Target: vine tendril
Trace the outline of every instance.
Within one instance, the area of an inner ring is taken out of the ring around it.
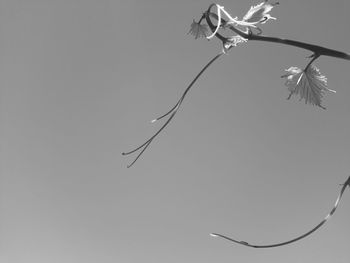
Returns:
[[[210,235],[214,237],[219,237],[227,240],[234,243],[249,247],[256,248],[269,248],[282,246],[290,244],[300,240],[308,236],[314,232],[327,222],[333,215],[335,212],[339,204],[345,190],[349,185],[350,188],[350,175],[343,185],[337,198],[333,208],[331,210],[322,221],[310,230],[303,234],[297,237],[287,241],[274,244],[265,245],[261,245],[251,244],[245,241],[240,241],[224,235],[216,233],[211,233]]]

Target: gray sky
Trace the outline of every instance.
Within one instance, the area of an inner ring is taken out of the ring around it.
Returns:
[[[329,88],[337,90],[336,94],[327,94],[323,102],[327,110],[308,105],[294,97],[287,102],[288,91],[280,77],[289,66],[305,67],[309,53],[303,50],[271,43],[251,42],[235,48],[215,62],[193,87],[177,115],[131,170],[126,168],[132,157],[122,157],[121,152],[130,150],[152,135],[161,124],[148,122],[173,106],[188,84],[204,65],[222,49],[218,41],[195,40],[186,34],[193,19],[198,20],[211,1],[179,1],[45,0],[0,0],[0,68],[1,216],[1,263],[69,263],[116,262],[125,263],[260,262],[264,263],[349,262],[350,227],[349,192],[345,193],[343,202],[330,222],[318,232],[298,243],[276,249],[254,250],[209,237],[209,232],[217,232],[258,244],[279,242],[298,236],[317,224],[332,208],[341,184],[349,176],[350,90],[347,82],[350,62],[321,56],[315,63],[328,78]],[[264,34],[314,43],[350,53],[349,22],[350,1],[345,0],[323,1],[317,0],[281,1],[271,14],[279,19],[263,25]],[[260,2],[227,0],[218,2],[234,16],[242,17],[250,6]]]

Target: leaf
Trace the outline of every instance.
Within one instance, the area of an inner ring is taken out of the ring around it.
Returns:
[[[209,30],[207,25],[202,25],[198,23],[194,20],[192,21],[191,27],[188,33],[188,34],[192,34],[195,38],[196,39],[200,38],[201,37],[206,37]]]
[[[275,5],[279,4],[278,2],[271,4],[267,3],[267,1],[265,1],[255,6],[251,6],[250,10],[247,12],[243,18],[243,21],[253,24],[257,24],[259,23],[263,24],[267,22],[270,18],[275,20],[276,18],[267,13],[269,13]]]
[[[239,43],[243,43],[248,41],[249,40],[244,38],[239,35],[236,35],[230,38],[228,38],[228,39],[223,45],[223,53],[227,53],[228,50],[232,47],[236,47]]]
[[[300,96],[300,100],[304,99],[306,104],[316,105],[324,109],[327,109],[321,105],[321,102],[325,91],[336,92],[336,91],[327,88],[327,78],[321,74],[318,68],[311,64],[305,71],[297,67],[291,67],[285,71],[289,72],[281,77],[286,79],[285,84],[290,92],[288,99],[294,94]]]

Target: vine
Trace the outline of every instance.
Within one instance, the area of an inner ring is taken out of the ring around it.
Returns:
[[[289,100],[292,95],[299,95],[300,99],[304,99],[305,103],[317,106],[323,109],[327,109],[322,104],[322,99],[325,92],[336,92],[327,87],[327,79],[313,63],[321,56],[327,56],[341,59],[350,60],[350,55],[346,53],[321,46],[289,39],[267,36],[263,35],[260,26],[270,20],[276,20],[269,13],[279,2],[270,3],[267,0],[255,6],[251,7],[241,20],[236,17],[234,18],[226,11],[224,7],[217,4],[211,4],[205,12],[201,16],[198,22],[193,19],[189,33],[193,35],[196,39],[203,37],[209,39],[215,37],[222,42],[222,52],[213,57],[200,71],[190,83],[174,106],[164,114],[151,121],[153,123],[168,117],[163,125],[147,140],[142,144],[130,151],[121,153],[127,155],[138,153],[134,159],[128,166],[128,168],[134,165],[157,136],[164,130],[174,117],[180,108],[185,98],[189,91],[198,79],[207,69],[215,61],[224,54],[228,53],[232,48],[248,41],[262,41],[292,46],[307,50],[311,52],[310,60],[303,69],[295,66],[286,69],[286,74],[281,77],[286,79],[285,85],[287,86],[290,93],[287,99]],[[333,215],[337,208],[345,190],[350,184],[350,176],[343,185],[333,208],[322,221],[309,231],[297,237],[287,241],[268,245],[255,245],[244,241],[240,241],[218,233],[210,234],[215,237],[219,237],[238,244],[254,248],[268,248],[286,245],[300,240],[308,236],[313,233],[328,221]],[[220,31],[231,30],[235,35],[228,37],[223,36]],[[216,6],[216,13],[211,11]],[[214,18],[216,24],[212,23]],[[226,19],[222,18],[226,15]],[[209,35],[209,28],[211,32]]]

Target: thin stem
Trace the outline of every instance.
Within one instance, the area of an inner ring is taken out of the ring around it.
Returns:
[[[313,54],[312,58],[307,65],[304,70],[305,73],[309,67],[320,55],[318,54]]]
[[[137,151],[141,149],[142,149],[140,152],[131,164],[128,165],[127,168],[130,168],[139,158],[148,147],[155,137],[166,127],[174,116],[175,116],[176,112],[176,111],[172,113],[172,114],[159,130],[149,139],[146,142],[140,146],[136,148],[136,149],[126,153],[122,153],[123,155],[127,155]]]
[[[293,243],[302,239],[308,236],[314,232],[327,222],[332,216],[336,210],[339,204],[344,192],[348,185],[350,188],[350,175],[343,185],[337,198],[334,206],[331,210],[322,221],[309,231],[297,237],[287,241],[274,244],[266,245],[257,245],[251,244],[245,241],[239,241],[224,235],[215,233],[211,233],[210,235],[214,237],[220,237],[229,241],[232,242],[242,245],[254,248],[269,248],[282,246]]]
[[[199,25],[205,17],[205,13],[204,12],[199,20],[198,23]]]
[[[219,58],[222,54],[223,53],[219,53],[206,64],[202,69],[196,76],[185,90],[183,94],[173,108],[171,108],[168,112],[157,118],[152,121],[153,122],[154,122],[163,118],[171,114],[170,116],[167,120],[156,133],[145,142],[139,146],[132,150],[128,152],[123,152],[122,155],[128,155],[136,152],[140,150],[141,150],[132,163],[127,166],[129,168],[134,164],[149,146],[153,140],[154,139],[155,139],[157,135],[159,135],[162,130],[168,125],[174,116],[175,116],[183,101],[188,92],[196,81],[213,62]]]

